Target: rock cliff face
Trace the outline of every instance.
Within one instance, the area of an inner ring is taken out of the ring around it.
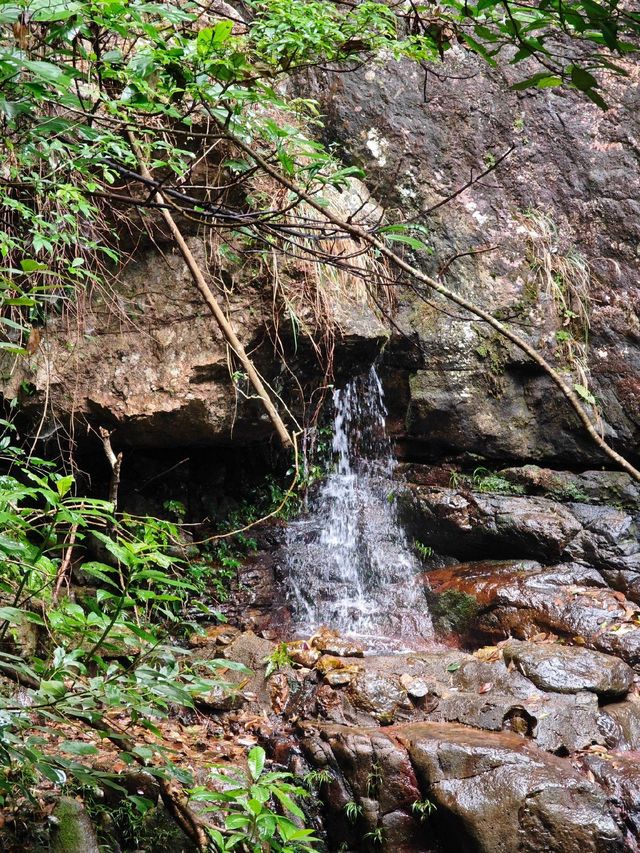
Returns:
[[[317,96],[326,115],[326,136],[341,145],[345,160],[366,166],[369,188],[387,210],[390,219],[410,219],[427,227],[434,254],[413,258],[432,274],[441,274],[451,287],[510,321],[555,364],[573,371],[575,381],[588,385],[600,404],[603,430],[614,444],[636,457],[640,419],[640,342],[638,269],[640,240],[639,89],[636,80],[625,83],[607,114],[567,90],[521,93],[509,92],[509,70],[494,71],[454,50],[443,65],[427,69],[392,62],[347,74],[326,74],[298,81],[305,93]],[[135,446],[242,444],[268,439],[270,426],[257,405],[233,385],[224,341],[192,290],[183,261],[161,242],[136,252],[112,294],[94,294],[78,323],[53,323],[29,369],[15,376],[6,393],[14,395],[21,381],[36,387],[32,402],[40,406],[47,395],[50,427],[74,414],[118,428],[121,440]],[[582,467],[601,460],[549,380],[481,324],[426,294],[421,295],[399,287],[399,308],[383,368],[394,431],[405,457],[432,461],[445,455]],[[277,391],[287,395],[288,376],[273,348],[274,328],[279,328],[294,365],[306,379],[318,372],[311,356],[294,355],[287,311],[274,318],[271,293],[262,274],[218,257],[214,264],[220,292],[241,338]],[[378,317],[334,293],[329,295],[339,310],[338,334],[364,362],[372,358],[386,333]],[[201,261],[212,254],[206,239],[192,233],[191,246]],[[512,153],[480,181],[458,191],[513,147]],[[453,200],[431,211],[451,194]]]
[[[42,436],[68,431],[81,443],[89,427],[105,426],[114,431],[114,443],[132,448],[243,446],[270,442],[273,427],[192,281],[183,258],[161,232],[125,256],[127,261],[102,288],[94,288],[66,317],[49,319],[37,352],[14,368],[1,388],[6,397],[20,397],[24,413],[33,413],[36,425],[44,408]],[[275,396],[299,418],[315,387],[324,382],[327,357],[334,358],[339,376],[341,360],[352,371],[368,368],[388,337],[388,331],[357,278],[286,258],[280,261],[242,259],[227,246],[221,247],[210,232],[201,233],[187,223],[180,223],[199,266],[208,271],[210,283],[244,346]],[[367,189],[354,180],[349,191],[332,201],[345,216],[357,210],[361,217],[371,208]]]
[[[613,441],[634,455],[640,421],[640,345],[638,268],[640,237],[639,118],[640,90],[635,80],[624,87],[614,108],[605,114],[567,90],[526,93],[509,92],[509,66],[493,72],[474,58],[452,51],[443,65],[423,70],[403,62],[371,67],[349,74],[325,74],[305,83],[320,99],[328,121],[327,136],[340,141],[346,159],[365,166],[371,186],[392,217],[421,223],[429,229],[433,255],[421,259],[422,266],[486,309],[497,311],[560,367],[576,367],[575,345],[566,339],[584,340],[588,321],[588,358],[593,393],[601,404],[605,430]],[[419,347],[408,361],[404,344],[390,347],[388,381],[403,386],[395,411],[398,433],[415,457],[466,452],[500,459],[541,460],[578,464],[595,457],[562,400],[546,378],[478,323],[436,299],[423,300],[403,289],[400,325]],[[512,147],[512,153],[492,172],[436,210],[430,210],[490,166]],[[566,309],[585,316],[572,318]]]

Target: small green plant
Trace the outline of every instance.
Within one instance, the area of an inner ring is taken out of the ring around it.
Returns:
[[[364,840],[370,840],[373,844],[377,846],[381,846],[384,839],[384,835],[382,827],[377,827],[364,835]]]
[[[439,594],[429,593],[429,602],[434,621],[439,631],[446,633],[464,633],[472,623],[478,612],[479,606],[475,597],[467,593],[456,590],[447,590]]]
[[[248,377],[246,373],[240,370],[232,372],[231,377],[232,383],[236,386],[247,383]]]
[[[72,796],[80,796],[87,811],[98,829],[99,836],[102,836],[101,827],[107,827],[108,831],[103,840],[112,846],[116,833],[118,842],[128,849],[136,849],[151,841],[157,845],[170,842],[171,830],[170,826],[152,828],[148,818],[151,810],[155,805],[151,800],[139,795],[123,795],[116,805],[105,803],[103,790],[97,785],[67,785],[67,792]]]
[[[589,496],[575,483],[569,482],[563,482],[559,481],[557,485],[553,485],[545,492],[545,496],[556,500],[567,501],[582,503],[588,503],[590,500]]]
[[[329,784],[333,779],[333,775],[330,770],[325,768],[321,770],[314,770],[310,771],[303,777],[303,781],[306,787],[311,790],[321,787],[323,785]]]
[[[24,397],[28,397],[33,396],[36,392],[36,386],[32,383],[28,381],[24,380],[20,382],[19,388],[20,392]]]
[[[588,503],[590,499],[588,495],[574,483],[566,483],[562,489],[562,496],[569,499],[574,502],[584,503]]]
[[[356,823],[362,813],[362,806],[354,801],[353,800],[347,802],[344,806],[344,810],[348,820],[352,823]]]
[[[367,778],[367,793],[369,797],[374,798],[376,797],[380,789],[382,782],[382,777],[380,765],[376,762],[373,762],[372,766]]]
[[[416,801],[411,805],[411,811],[419,818],[421,822],[426,820],[435,812],[437,807],[432,801],[427,798]]]
[[[175,517],[178,521],[182,522],[186,515],[187,511],[184,503],[178,500],[172,499],[164,502],[163,507],[166,511]]]
[[[577,395],[591,406],[597,406],[597,401],[594,395],[589,391],[588,387],[584,384],[578,383],[574,383],[573,388]]]
[[[468,488],[471,484],[471,479],[464,473],[453,470],[450,473],[449,484],[450,488],[458,490]]]
[[[418,540],[414,540],[414,546],[416,550],[422,559],[428,559],[433,556],[433,547],[426,545]]]
[[[496,333],[487,338],[483,337],[480,343],[475,349],[476,354],[482,359],[488,369],[484,374],[484,378],[488,385],[490,391],[494,396],[498,396],[502,393],[504,382],[504,377],[506,366],[509,360],[509,351],[501,337]]]
[[[318,840],[311,829],[299,826],[296,822],[304,822],[306,816],[295,800],[308,797],[308,790],[294,783],[291,774],[284,772],[270,772],[265,769],[266,757],[262,747],[255,747],[249,751],[247,759],[249,774],[244,777],[237,773],[227,774],[218,769],[212,772],[211,781],[222,789],[214,791],[202,786],[190,790],[190,800],[208,805],[203,809],[213,815],[220,827],[208,829],[213,851],[217,853],[262,853],[267,850],[276,853],[312,853],[318,849]]]
[[[476,491],[481,492],[507,494],[523,494],[525,489],[521,486],[513,483],[496,473],[484,467],[478,467],[473,471],[472,480],[472,488]]]
[[[276,647],[272,653],[262,660],[266,665],[265,678],[269,678],[273,673],[285,667],[292,665],[292,660],[290,656],[286,642],[281,642]]]

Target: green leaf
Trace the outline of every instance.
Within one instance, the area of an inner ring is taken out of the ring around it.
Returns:
[[[74,478],[72,475],[68,475],[59,478],[56,482],[56,488],[60,497],[64,497],[68,493],[72,486],[74,482]]]
[[[559,77],[548,72],[539,72],[526,79],[519,82],[511,86],[512,90],[518,91],[533,87],[542,88],[546,88],[558,86],[562,84],[562,79]]]
[[[34,75],[47,82],[63,86],[68,86],[71,82],[72,76],[67,73],[59,66],[50,62],[22,59],[21,64]]]
[[[72,17],[83,9],[83,4],[80,2],[70,2],[70,0],[29,0],[29,13],[34,21],[43,22],[63,21]]]
[[[64,683],[59,680],[42,680],[39,686],[39,691],[55,698],[60,698],[67,693],[67,689]]]
[[[461,664],[458,662],[453,662],[446,667],[447,672],[454,672],[461,668]]]
[[[205,28],[199,31],[196,42],[196,49],[199,56],[204,58],[217,51],[230,37],[233,26],[233,21],[221,21],[211,28]]]
[[[20,261],[20,266],[23,272],[45,271],[48,270],[48,265],[44,264],[33,259],[24,259]]]
[[[258,779],[262,773],[265,765],[265,752],[261,747],[257,746],[250,750],[247,759],[248,765],[251,775],[254,780]]]
[[[598,82],[594,76],[585,70],[577,66],[573,65],[571,68],[571,81],[578,89],[584,92],[598,86]]]
[[[593,89],[588,89],[584,91],[585,96],[587,97],[594,103],[604,111],[606,111],[609,109],[609,105],[601,95]]]
[[[249,817],[243,815],[237,814],[231,814],[225,819],[225,824],[228,829],[243,829],[249,825],[250,821]]]
[[[0,620],[6,621],[15,624],[20,624],[27,622],[39,625],[45,625],[42,617],[37,614],[30,611],[10,606],[0,607]]]
[[[433,249],[422,241],[407,234],[393,233],[385,233],[384,235],[386,240],[394,242],[399,242],[408,245],[413,249],[425,251],[432,253]]]
[[[576,394],[591,405],[597,404],[595,398],[588,388],[581,384],[577,383],[573,385]]]
[[[99,750],[95,745],[81,741],[64,741],[57,747],[63,752],[75,755],[85,756],[98,754]]]
[[[67,775],[61,768],[55,767],[53,765],[43,762],[37,762],[35,765],[36,769],[46,778],[58,785],[63,785],[67,780]]]
[[[292,799],[283,791],[279,787],[274,787],[273,792],[282,805],[284,809],[300,819],[304,819],[304,814],[298,805],[294,803]]]

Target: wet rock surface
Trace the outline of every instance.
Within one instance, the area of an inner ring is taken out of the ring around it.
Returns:
[[[557,501],[568,503],[585,502],[610,505],[637,511],[640,507],[640,484],[636,483],[629,475],[621,471],[594,470],[579,473],[545,468],[535,465],[526,465],[499,470],[499,475],[515,485],[523,488],[527,493],[552,498]]]
[[[640,629],[637,606],[619,592],[609,589],[597,571],[575,564],[565,564],[549,567],[515,561],[497,563],[486,562],[457,564],[430,572],[428,578],[433,594],[460,593],[473,598],[477,605],[478,611],[468,634],[503,639],[512,636],[524,640],[542,631],[550,631],[600,652],[615,655],[636,668],[640,665]]]
[[[605,719],[600,723],[610,739],[606,744],[621,749],[640,750],[640,703],[636,695],[627,700],[605,705],[601,716]]]
[[[633,670],[618,658],[562,642],[548,633],[526,641],[508,640],[470,652],[442,647],[413,653],[346,656],[325,653],[316,658],[295,660],[295,652],[313,650],[313,638],[288,643],[291,661],[265,679],[265,666],[276,645],[247,631],[223,646],[217,636],[214,654],[241,661],[255,672],[241,687],[248,700],[243,712],[227,711],[235,726],[248,719],[277,760],[301,775],[311,769],[328,772],[318,789],[328,849],[381,849],[390,853],[478,853],[544,853],[609,853],[634,851],[639,817],[640,782],[635,753],[640,737],[640,706]]]
[[[244,714],[267,716],[274,731],[287,730],[287,746],[278,746],[280,759],[302,774],[300,748],[308,769],[330,769],[333,779],[320,790],[329,849],[380,849],[410,853],[475,851],[626,851],[637,852],[640,785],[634,765],[640,745],[640,697],[636,674],[640,666],[640,609],[634,600],[638,552],[636,492],[627,479],[604,472],[573,474],[530,466],[500,470],[498,493],[451,486],[453,468],[410,465],[400,470],[410,484],[399,489],[412,534],[423,546],[425,602],[437,631],[434,647],[398,654],[367,648],[323,626],[310,636],[288,641],[287,601],[279,599],[281,562],[276,551],[255,558],[240,572],[249,598],[241,619],[265,637],[242,633],[228,646],[229,631],[216,638],[218,652],[260,669],[242,689]],[[286,641],[290,662],[264,682],[265,659],[281,641]]]
[[[456,725],[436,723],[419,723],[382,730],[328,726],[306,726],[300,743],[307,760],[315,766],[329,769],[334,777],[327,794],[327,826],[348,831],[344,809],[350,801],[361,805],[357,820],[361,831],[372,833],[379,829],[380,848],[386,851],[482,851],[486,853],[553,850],[557,853],[624,850],[623,836],[614,819],[604,792],[565,762],[539,750],[512,733],[491,734]],[[416,803],[432,802],[434,814],[424,823],[416,819]]]
[[[435,548],[458,558],[473,558],[479,552],[500,556],[538,559],[545,562],[578,561],[596,567],[610,584],[632,596],[638,595],[640,571],[640,544],[634,514],[612,507],[573,502],[565,504],[546,497],[483,493],[445,488],[412,486],[410,496],[404,499],[413,525],[425,541],[430,542]]]
[[[579,761],[594,780],[605,792],[612,812],[621,830],[629,851],[637,851],[640,847],[640,754],[596,755],[586,755]]]
[[[617,658],[588,650],[581,647],[559,646],[554,644],[535,645],[518,642],[510,642],[502,647],[503,657],[507,663],[514,663],[517,669],[540,689],[560,693],[576,693],[582,690],[587,690],[604,697],[612,697],[627,694],[635,677],[633,670]]]

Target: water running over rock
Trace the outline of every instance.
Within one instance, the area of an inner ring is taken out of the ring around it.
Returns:
[[[420,568],[398,520],[392,476],[394,461],[385,429],[386,412],[380,380],[373,366],[368,374],[354,379],[332,394],[335,411],[333,447],[335,468],[321,487],[308,515],[293,523],[288,532],[286,567],[289,598],[293,605],[295,624],[300,631],[310,632],[322,624],[348,635],[360,637],[377,649],[414,645],[432,636],[433,631],[422,587],[417,576]]]

